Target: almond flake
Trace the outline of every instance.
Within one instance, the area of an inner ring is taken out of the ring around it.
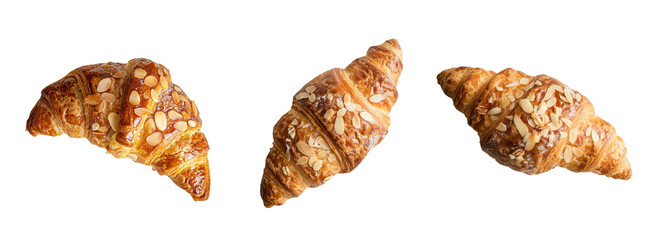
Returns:
[[[316,90],[316,86],[309,86],[305,88],[305,91],[308,93],[312,93]]]
[[[117,113],[113,112],[112,112],[108,114],[108,120],[111,127],[114,131],[117,131],[119,126],[119,116]]]
[[[565,163],[569,163],[571,161],[572,157],[572,150],[571,152],[570,148],[565,148],[564,152],[563,157],[565,161]]]
[[[554,95],[556,88],[554,87],[558,85],[553,85],[549,87],[546,92],[543,99],[545,101],[549,99],[554,96]]]
[[[84,102],[89,105],[95,105],[99,104],[102,100],[100,96],[96,95],[89,95],[85,97]]]
[[[369,101],[373,103],[377,103],[383,100],[386,97],[382,94],[375,94],[370,97]]]
[[[334,130],[336,133],[337,134],[343,134],[344,132],[344,123],[343,118],[339,115],[339,111],[338,114],[338,118],[337,116],[334,125]]]
[[[296,100],[300,100],[305,98],[309,98],[309,94],[305,92],[300,92],[302,93],[297,94],[295,98]]]
[[[374,122],[375,120],[374,118],[370,113],[366,112],[360,112],[360,117],[369,122]]]
[[[512,82],[511,82],[505,86],[507,88],[514,87],[519,85],[519,82],[514,81]]]
[[[196,127],[197,123],[193,120],[189,120],[188,123],[188,125],[192,128]]]
[[[333,109],[330,109],[326,111],[323,117],[325,120],[329,120],[334,114],[335,113]]]
[[[122,77],[126,76],[124,71],[116,71],[113,75],[114,78],[124,78]]]
[[[91,127],[92,131],[94,131],[98,130],[100,126],[99,124],[95,122],[96,123],[93,123]]]
[[[568,119],[563,117],[563,118],[560,119],[569,127],[572,125],[572,121]]]
[[[155,132],[146,137],[146,141],[149,145],[154,146],[158,145],[163,139],[163,134],[160,132]]]
[[[297,148],[300,152],[309,157],[314,156],[314,150],[308,144],[303,141],[298,141],[296,145]]]
[[[160,76],[159,79],[160,85],[163,90],[167,90],[168,88],[168,81],[166,77],[162,76]]]
[[[524,112],[528,113],[532,113],[533,111],[533,107],[530,101],[529,100],[524,98],[525,99],[521,99],[519,102],[520,107],[522,108]]]
[[[589,137],[591,133],[592,130],[591,126],[588,126],[586,129],[585,135],[587,136],[585,137]]]
[[[573,155],[577,156],[578,157],[583,156],[583,151],[579,148],[573,148],[572,151]]]
[[[359,117],[357,116],[359,115],[354,115],[352,118],[352,124],[355,129],[359,129],[361,125],[361,122]]]
[[[154,119],[151,118],[145,122],[145,129],[147,133],[151,133],[155,131],[157,128]]]
[[[595,130],[592,130],[591,134],[594,144],[596,144],[599,140],[599,136]]]
[[[518,115],[514,115],[513,121],[517,130],[519,133],[521,137],[523,137],[527,134],[529,133],[528,128]]]
[[[298,123],[298,121],[295,117],[291,122],[292,125],[297,125]]]
[[[147,115],[150,114],[149,110],[148,110],[145,108],[136,108],[135,110],[134,108],[134,113],[137,115],[142,117]]]
[[[508,98],[510,101],[511,102],[515,102],[516,100],[516,98],[514,96],[510,95],[509,94]]]
[[[320,170],[321,166],[322,168],[323,162],[324,161],[316,161],[313,166],[313,169],[316,171]]]
[[[140,79],[144,78],[147,74],[147,73],[144,69],[140,68],[136,68],[134,71],[133,77],[134,76],[136,78]]]
[[[310,93],[308,99],[309,97],[309,101],[311,102],[314,102],[316,98],[316,95],[314,93]]]
[[[97,88],[97,92],[99,92],[99,93],[107,91],[111,87],[113,80],[112,82],[112,78],[104,78],[98,83]]]
[[[155,90],[153,89],[151,89],[151,91],[150,95],[152,99],[154,102],[158,102],[159,100],[159,96]]]
[[[557,99],[553,97],[554,98],[549,99],[546,103],[545,105],[550,108],[550,107],[555,106],[555,105],[557,101]]]
[[[300,156],[302,157],[299,157],[296,163],[298,165],[302,165],[307,163],[309,159],[309,158],[305,156]]]
[[[116,96],[114,94],[110,93],[102,93],[100,96],[103,100],[109,103],[111,103],[115,102],[116,98]]]
[[[129,103],[133,105],[138,105],[140,102],[141,101],[140,96],[138,92],[134,90],[134,91],[131,92],[129,98]]]
[[[572,145],[573,144],[576,142],[578,135],[578,130],[574,128],[575,129],[570,130],[569,135],[569,141]]]
[[[184,121],[179,121],[174,124],[174,128],[178,130],[178,131],[185,132],[187,130],[188,124]]]
[[[318,161],[318,158],[316,156],[313,156],[309,157],[308,163],[307,161],[308,166],[312,167],[314,164],[314,163]]]
[[[517,98],[517,99],[522,97],[524,93],[523,91],[519,90],[518,89],[515,93],[515,98]]]
[[[350,111],[355,111],[356,109],[356,107],[357,105],[353,103],[348,103],[346,104],[345,105],[346,109]]]
[[[167,123],[167,119],[165,113],[161,111],[159,111],[154,114],[154,116],[155,124],[158,129],[162,131],[163,131],[166,129]]]
[[[345,94],[343,98],[344,104],[344,105],[348,105],[346,104],[351,103],[351,98],[349,94]]]
[[[344,105],[341,99],[339,98],[336,99],[336,104],[338,107],[339,108],[343,108],[344,106]]]
[[[564,87],[564,94],[569,103],[571,104],[573,103],[573,99],[571,90],[570,89],[566,87],[565,89]]]
[[[177,120],[182,118],[183,116],[181,114],[174,110],[170,110],[169,112],[168,110],[168,118],[172,120]]]
[[[177,104],[181,101],[181,100],[178,93],[174,91],[171,93],[171,97],[173,101]]]
[[[575,97],[578,102],[580,102],[582,98],[581,94],[577,93],[575,93]]]
[[[502,111],[503,110],[499,107],[495,107],[491,109],[486,113],[489,115],[496,115],[501,113]]]
[[[144,83],[146,86],[151,88],[152,87],[156,86],[158,83],[158,79],[155,77],[151,75],[149,75],[144,79]]]
[[[526,78],[527,77],[522,77],[519,81],[520,84],[525,85],[529,84],[530,83],[530,79]]]
[[[496,130],[503,132],[507,130],[507,126],[501,122],[501,123],[498,124],[496,128]]]

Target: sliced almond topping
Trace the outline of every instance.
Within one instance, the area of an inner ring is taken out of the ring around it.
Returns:
[[[562,131],[560,131],[560,137],[563,138],[567,137],[568,135],[566,132]]]
[[[591,133],[592,130],[591,126],[588,126],[586,129],[585,135],[587,136],[585,137],[589,137]]]
[[[565,163],[569,163],[572,159],[572,152],[570,148],[568,147],[569,148],[565,148],[564,152],[563,157],[565,161]]]
[[[309,100],[310,102],[314,102],[316,98],[316,95],[314,93],[310,93],[309,96]]]
[[[591,137],[592,137],[594,143],[596,144],[599,140],[599,136],[595,130],[593,129],[591,133]]]
[[[334,114],[335,113],[333,109],[330,109],[326,111],[324,115],[324,119],[327,120],[329,120]]]
[[[310,137],[308,140],[308,145],[312,147],[315,147],[316,146],[315,139],[316,138]]]
[[[516,98],[514,96],[510,95],[509,94],[508,98],[510,101],[511,102],[515,102],[516,100]]]
[[[514,81],[512,82],[511,82],[504,87],[510,88],[511,87],[518,86],[519,84],[519,82]]]
[[[496,128],[496,130],[503,132],[507,130],[507,126],[501,122],[501,124],[500,122]]]
[[[577,100],[579,102],[580,102],[582,98],[581,93],[580,95],[577,91],[575,94],[576,101]]]
[[[573,148],[572,151],[573,155],[577,156],[578,157],[583,156],[584,153],[583,152],[580,148]]]
[[[105,101],[109,103],[111,103],[115,102],[116,98],[116,96],[114,94],[110,93],[104,93],[99,96]]]
[[[155,131],[156,129],[156,125],[154,119],[151,118],[145,122],[145,128],[147,132],[147,133],[151,133]]]
[[[112,112],[108,114],[108,120],[111,127],[114,131],[118,131],[117,130],[119,126],[119,116],[117,113],[113,112]]]
[[[527,77],[522,77],[519,82],[520,84],[525,85],[529,84],[530,83],[530,79],[526,78]]]
[[[540,133],[542,136],[547,137],[548,137],[549,131],[551,129],[547,128],[544,128],[546,129],[543,129]]]
[[[296,145],[297,148],[300,152],[309,157],[314,156],[314,150],[308,144],[303,141],[298,141]]]
[[[100,126],[98,130],[100,132],[104,133],[108,132],[108,127],[104,126]]]
[[[513,120],[513,116],[511,115],[504,117],[509,120]]]
[[[146,137],[146,141],[149,145],[154,146],[158,145],[163,139],[163,134],[160,132],[155,132]]]
[[[344,106],[344,105],[341,98],[337,98],[336,100],[336,104],[338,107],[339,108],[343,108]]]
[[[532,102],[535,100],[536,95],[535,94],[531,94],[527,96],[527,99]]]
[[[192,107],[191,102],[187,101],[184,101],[184,105],[185,109],[184,113],[188,112],[192,112]]]
[[[99,92],[99,93],[107,91],[111,87],[113,80],[112,82],[112,78],[104,78],[98,83],[97,88],[97,92]]]
[[[564,87],[564,95],[570,104],[573,103],[573,98],[572,93],[570,89],[566,87],[565,89]]]
[[[554,96],[554,94],[556,89],[557,88],[553,87],[558,85],[553,85],[549,87],[546,92],[543,99],[545,101],[549,99]]]
[[[181,114],[174,110],[170,110],[169,112],[168,110],[168,118],[172,120],[177,120],[182,118],[183,116]]]
[[[355,129],[359,129],[361,125],[361,122],[359,117],[357,116],[359,115],[354,115],[352,118],[352,124]]]
[[[139,116],[145,116],[150,114],[149,110],[148,110],[145,108],[136,108],[135,110],[134,108],[134,113]]]
[[[517,130],[519,133],[521,137],[527,136],[525,135],[529,133],[528,128],[518,115],[514,115],[513,121]]]
[[[551,131],[555,131],[561,128],[562,126],[562,122],[560,121],[556,122],[558,123],[554,122],[553,122],[549,124],[549,128]]]
[[[95,105],[99,104],[102,100],[100,96],[98,95],[89,95],[85,97],[84,102],[87,104],[91,105]]]
[[[370,97],[369,101],[373,103],[377,103],[383,100],[386,97],[382,94],[375,94]]]
[[[126,156],[134,161],[137,161],[138,159],[138,155],[133,153],[129,154]]]
[[[570,130],[569,135],[569,140],[571,144],[574,144],[576,142],[578,135],[578,130],[574,128],[575,129]]]
[[[337,161],[337,159],[336,155],[331,153],[330,155],[329,153],[328,160],[329,161],[333,162]]]
[[[309,96],[309,94],[305,92],[300,92],[302,93],[297,94],[295,97],[296,100],[300,100],[306,98],[310,97]]]
[[[360,117],[369,122],[374,122],[375,120],[374,118],[370,113],[366,112],[360,112]]]
[[[316,161],[313,166],[313,168],[316,172],[317,171],[322,167],[323,163],[323,161]]]
[[[316,86],[309,86],[305,88],[305,91],[308,93],[312,93],[316,90]]]
[[[164,131],[167,125],[167,119],[165,113],[161,111],[159,111],[154,114],[154,118],[156,126],[159,130]]]
[[[292,125],[297,125],[298,123],[298,121],[295,117],[291,122]]]
[[[344,132],[344,123],[343,118],[339,115],[339,111],[334,124],[334,130],[336,133],[337,134],[343,134]]]
[[[351,103],[351,98],[349,94],[345,94],[343,98],[344,104],[344,105],[348,105],[346,104]]]
[[[131,92],[129,96],[129,103],[133,105],[137,105],[139,104],[141,100],[140,96],[138,92],[134,90],[134,91]]]
[[[296,130],[294,126],[293,125],[289,125],[288,128],[288,133],[292,139],[295,138],[296,132]]]
[[[151,99],[155,102],[158,102],[159,100],[159,96],[157,92],[153,89],[151,89],[150,94]]]
[[[504,91],[504,89],[500,86],[496,86],[496,90],[499,91]]]
[[[302,156],[298,158],[296,164],[298,165],[302,165],[307,163],[309,159],[309,158],[305,156]]]
[[[342,108],[338,110],[337,115],[339,117],[343,117],[346,113],[346,109]]]
[[[136,68],[134,71],[133,77],[134,76],[136,78],[140,79],[144,78],[147,74],[147,73],[144,69],[140,68]]]
[[[124,71],[118,70],[120,71],[116,71],[113,75],[114,78],[124,78],[122,77],[126,76]]]
[[[174,91],[171,94],[172,100],[177,104],[181,101],[178,93]]]
[[[535,83],[535,85],[541,86],[542,84],[542,82],[538,80],[536,80]]]
[[[199,112],[198,113],[198,109],[194,100],[193,102],[191,99],[190,103],[192,108],[192,112],[193,116],[198,116]]]
[[[572,125],[572,121],[568,119],[563,117],[563,118],[560,119],[569,127]]]
[[[532,113],[533,111],[533,107],[531,103],[528,99],[524,98],[525,99],[521,99],[519,102],[520,107],[522,108],[524,112],[528,113]]]
[[[553,106],[555,106],[555,105],[557,101],[557,99],[556,98],[552,98],[548,100],[545,105],[549,108]]]
[[[526,142],[524,150],[527,151],[529,151],[533,149],[535,144],[534,143],[534,137],[529,137]]]
[[[284,175],[289,176],[289,171],[287,166],[284,166],[281,168]]]
[[[315,156],[311,156],[310,158],[309,156],[308,163],[307,161],[308,166],[312,167],[316,161],[317,162],[319,159]]]
[[[144,84],[148,87],[153,87],[157,85],[159,81],[158,80],[155,76],[149,75],[144,80]]]
[[[350,111],[355,111],[356,109],[356,107],[357,105],[353,103],[348,103],[346,104],[345,105],[346,109]]]
[[[475,109],[478,114],[481,115],[486,115],[488,111],[488,110],[485,106],[481,105],[478,105]]]
[[[555,125],[559,124],[559,120],[558,116],[554,113],[552,113],[554,112],[550,113],[550,118],[553,124],[557,124]]]
[[[165,90],[169,89],[168,88],[168,84],[169,86],[167,78],[163,76],[160,76],[159,79],[160,84],[162,89]]]
[[[330,148],[330,147],[326,141],[326,140],[320,137],[318,140],[319,145],[323,148],[327,150],[331,149]]]
[[[491,109],[486,113],[489,115],[496,115],[501,113],[502,111],[503,110],[499,107],[495,107]]]
[[[91,127],[92,131],[94,131],[98,130],[100,126],[99,124],[95,122],[96,123],[93,123]]]
[[[515,98],[517,98],[517,99],[522,97],[524,93],[523,91],[519,90],[518,89],[515,93]]]
[[[197,123],[193,120],[189,120],[188,123],[188,125],[192,128],[196,127]]]
[[[188,126],[188,124],[184,121],[179,121],[174,124],[174,128],[178,130],[178,131],[185,132],[187,130]]]

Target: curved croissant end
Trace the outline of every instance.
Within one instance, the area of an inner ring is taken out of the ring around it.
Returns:
[[[147,59],[134,59],[125,64],[111,62],[80,67],[43,89],[40,99],[31,112],[25,128],[32,136],[41,135],[55,136],[65,133],[71,137],[78,138],[85,137],[93,144],[106,149],[117,158],[129,157],[137,162],[149,165],[160,174],[169,176],[173,182],[186,191],[196,200],[207,200],[209,192],[209,169],[207,157],[208,145],[204,134],[200,132],[202,123],[196,106],[177,85],[172,83],[168,69]]]
[[[594,114],[593,106],[588,99],[557,80],[545,75],[531,76],[516,70],[509,68],[497,73],[478,68],[460,67],[446,70],[437,75],[437,79],[445,94],[453,99],[455,107],[467,117],[469,125],[478,132],[483,150],[501,164],[528,174],[539,174],[558,166],[577,172],[592,172],[617,179],[629,179],[633,175],[626,154],[626,147],[611,125]]]
[[[260,190],[265,207],[284,204],[287,199],[299,196],[306,188],[320,186],[336,174],[350,172],[357,166],[371,149],[379,143],[386,134],[389,124],[389,113],[398,96],[396,88],[398,78],[402,69],[401,57],[402,53],[397,40],[391,39],[380,45],[369,48],[366,56],[356,59],[344,69],[335,68],[319,75],[304,86],[295,95],[291,109],[275,125],[273,134],[274,143],[267,157]]]

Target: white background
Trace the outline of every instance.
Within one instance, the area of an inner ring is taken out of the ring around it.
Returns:
[[[658,94],[661,47],[659,7],[652,1],[613,1],[480,2],[458,1],[438,3],[333,1],[324,3],[272,1],[198,2],[79,1],[4,1],[0,5],[0,63],[4,104],[0,188],[0,239],[346,239],[563,239],[660,238],[661,217]],[[147,57],[170,68],[174,80],[198,104],[211,150],[212,188],[208,202],[195,202],[166,177],[128,159],[116,159],[82,138],[31,136],[25,131],[25,122],[42,89],[79,66],[110,61],[125,62],[134,57]],[[443,69],[465,65],[499,71],[510,66],[531,75],[546,74],[559,79],[591,99],[599,116],[613,124],[626,143],[634,175],[630,181],[615,180],[591,173],[575,173],[559,168],[532,177],[503,167],[480,150],[478,138],[436,83],[436,75]],[[399,81],[399,100],[392,110],[390,132],[353,173],[338,175],[322,187],[311,189],[280,207],[264,208],[258,191],[265,159],[272,142],[272,126],[290,107],[292,96],[306,82],[332,67],[344,67],[372,46],[391,38],[398,38],[404,53],[404,69]]]

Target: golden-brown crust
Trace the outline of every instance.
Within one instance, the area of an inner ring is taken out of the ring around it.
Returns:
[[[474,96],[470,99],[463,97],[455,97],[455,106],[470,103],[465,112],[469,123],[479,134],[482,149],[501,164],[528,174],[539,174],[559,166],[578,172],[592,172],[620,179],[630,179],[631,171],[627,158],[624,144],[611,125],[595,115],[592,105],[587,98],[557,80],[545,75],[532,77],[512,69],[506,69],[487,80],[475,80],[476,84],[470,88],[459,88],[456,96]],[[472,73],[484,70],[462,68],[444,70],[437,78],[444,90],[454,88],[458,79],[467,79]]]
[[[208,144],[200,129],[202,123],[195,105],[178,86],[172,83],[168,69],[150,60],[141,58],[131,60],[126,64],[112,62],[83,66],[71,72],[63,78],[42,90],[42,97],[33,110],[27,122],[27,131],[35,136],[39,134],[54,136],[65,133],[72,137],[86,137],[91,143],[103,148],[118,158],[128,157],[139,163],[150,165],[160,174],[169,176],[178,186],[190,193],[195,200],[207,200],[209,191],[209,169],[207,157]]]
[[[394,39],[369,49],[367,55],[355,60],[345,69],[334,68],[321,74],[306,84],[294,95],[292,109],[280,118],[274,127],[274,143],[267,157],[260,190],[264,205],[268,207],[284,204],[287,199],[298,196],[307,188],[321,186],[336,174],[349,172],[359,165],[368,152],[386,136],[389,123],[388,113],[397,99],[396,83],[402,68],[399,44]]]

